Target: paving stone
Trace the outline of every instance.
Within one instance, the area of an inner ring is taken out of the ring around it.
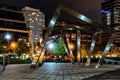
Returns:
[[[43,66],[40,67],[36,69],[30,69],[30,64],[25,64],[9,65],[7,66],[5,71],[0,73],[0,80],[120,80],[120,73],[119,75],[120,69],[119,70],[120,66],[120,65],[116,65],[104,64],[102,68],[95,69],[94,66],[97,64],[92,64],[88,67],[84,67],[86,66],[83,64],[78,65],[76,64],[74,65],[70,63],[44,63]],[[2,67],[2,66],[0,67],[1,69]]]

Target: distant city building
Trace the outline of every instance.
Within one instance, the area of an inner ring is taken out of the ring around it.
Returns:
[[[30,28],[30,34],[31,32],[30,38],[31,36],[30,42],[32,47],[32,51],[31,54],[32,52],[32,57],[33,57],[35,52],[34,51],[35,46],[38,45],[39,47],[38,43],[39,44],[42,42],[43,38],[43,32],[42,27],[45,27],[45,17],[44,13],[42,13],[39,9],[35,9],[30,7],[26,7],[22,9],[22,11],[24,15],[25,19],[25,23],[28,25],[26,26]],[[35,45],[34,44],[35,42]]]
[[[114,42],[116,45],[120,46],[120,0],[104,0],[101,5],[102,5],[102,9],[101,7],[102,11],[101,9],[102,17],[102,24],[105,25],[111,29],[115,29],[114,30],[117,34],[117,35]]]
[[[4,33],[8,32],[11,33],[14,39],[15,40],[16,40],[21,37],[26,38],[24,39],[28,39],[29,35],[29,30],[26,26],[25,22],[24,21],[24,17],[22,11],[21,13],[21,8],[20,7],[5,5],[7,4],[0,3],[0,33]]]
[[[31,36],[34,43],[35,40],[40,40],[40,43],[43,38],[43,34],[42,27],[45,27],[45,17],[44,13],[42,13],[39,9],[29,8],[31,7],[26,7],[22,9],[23,15],[24,13],[25,21],[30,29],[30,30],[32,34]]]

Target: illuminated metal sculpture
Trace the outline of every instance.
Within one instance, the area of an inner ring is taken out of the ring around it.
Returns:
[[[116,34],[117,33],[113,33],[110,37],[110,38],[106,46],[104,52],[103,50],[102,56],[99,61],[97,65],[96,64],[96,68],[102,67],[102,65],[106,56],[107,52],[110,50],[111,46],[111,45],[113,42],[115,38]]]
[[[109,30],[107,31],[107,28],[101,26],[101,25],[94,22],[89,18],[87,18],[87,17],[72,10],[68,8],[67,8],[64,6],[59,5],[59,6],[56,10],[48,26],[48,29],[44,37],[42,42],[41,43],[41,51],[37,53],[36,54],[36,55],[33,60],[31,65],[32,67],[36,67],[36,65],[39,61],[39,64],[42,64],[42,62],[44,54],[45,48],[44,50],[45,44],[48,40],[49,36],[51,33],[59,16],[61,11],[67,12],[69,14],[79,19],[92,25],[96,27],[97,30],[97,28],[101,28],[105,31],[104,32],[109,32]],[[79,45],[77,45],[78,50],[77,51],[78,56],[80,52],[80,31],[78,30],[90,31],[88,32],[93,33],[96,31],[91,31],[79,26],[73,26],[77,29],[78,29],[77,37],[77,41]],[[91,45],[89,53],[89,56],[87,61],[88,65],[90,62],[90,58],[94,48],[95,42],[95,38],[99,32],[98,32],[94,34]],[[109,41],[104,52],[103,51],[103,55],[101,59],[98,64],[102,65],[101,62],[102,64],[102,59],[103,61],[107,52],[110,48],[110,44],[111,44],[113,40],[111,40],[111,38],[112,38],[116,35],[112,35]],[[81,59],[77,60],[80,62],[79,60]]]
[[[67,37],[67,34],[64,34],[64,36],[65,42],[63,43],[65,46],[65,48],[67,52],[71,62],[72,63],[74,64],[74,58],[72,50],[70,48],[70,44],[69,37]]]
[[[44,48],[46,40],[47,41],[49,37],[49,36],[51,33],[55,24],[57,19],[58,19],[59,16],[61,11],[64,11],[68,13],[69,14],[73,15],[75,17],[80,19],[81,20],[91,24],[95,24],[96,25],[92,20],[88,18],[83,15],[76,12],[70,9],[60,5],[59,6],[56,10],[48,26],[48,28],[47,32],[44,37],[43,40],[45,41],[42,41],[41,46],[41,48]],[[38,58],[36,57],[40,57],[40,53],[39,52],[39,56],[35,57],[32,62],[33,63],[32,66],[37,66],[35,64],[39,61],[37,60]],[[37,53],[36,55],[38,55]],[[42,64],[41,62],[40,64]]]
[[[86,64],[86,66],[89,66],[90,64],[92,54],[94,50],[95,45],[98,34],[101,34],[101,31],[97,32],[93,34],[91,45],[90,48],[87,59]]]
[[[80,38],[80,32],[81,31],[77,30],[77,60],[79,65],[80,63],[80,59],[82,55],[81,52],[81,45],[80,41],[81,43]]]

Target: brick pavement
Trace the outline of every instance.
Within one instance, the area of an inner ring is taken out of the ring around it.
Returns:
[[[120,80],[120,67],[119,69],[112,71],[107,72],[99,75],[93,76],[82,80]]]
[[[85,79],[87,80],[91,79],[92,80],[97,80],[95,79],[99,80],[98,78],[94,79],[95,77],[93,76],[101,75],[106,73],[110,71],[116,70],[116,69],[120,68],[120,65],[106,65],[104,64],[102,68],[97,69],[93,68],[95,67],[95,64],[91,64],[89,67],[85,67],[84,64],[77,65],[77,64],[74,65],[70,63],[44,63],[42,67],[35,69],[30,69],[30,64],[24,64],[20,65],[22,64],[16,65],[9,65],[7,66],[5,71],[0,75],[0,80],[81,80]],[[100,79],[100,80],[104,80],[105,78],[104,79]]]

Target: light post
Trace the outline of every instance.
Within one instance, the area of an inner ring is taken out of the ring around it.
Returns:
[[[7,41],[7,45],[9,50],[9,42],[11,39],[11,35],[8,33],[4,35],[4,39],[8,40]],[[5,60],[5,56],[6,58],[5,53],[3,53],[3,72],[5,69],[5,65],[6,67]],[[8,53],[8,50],[7,51]]]

